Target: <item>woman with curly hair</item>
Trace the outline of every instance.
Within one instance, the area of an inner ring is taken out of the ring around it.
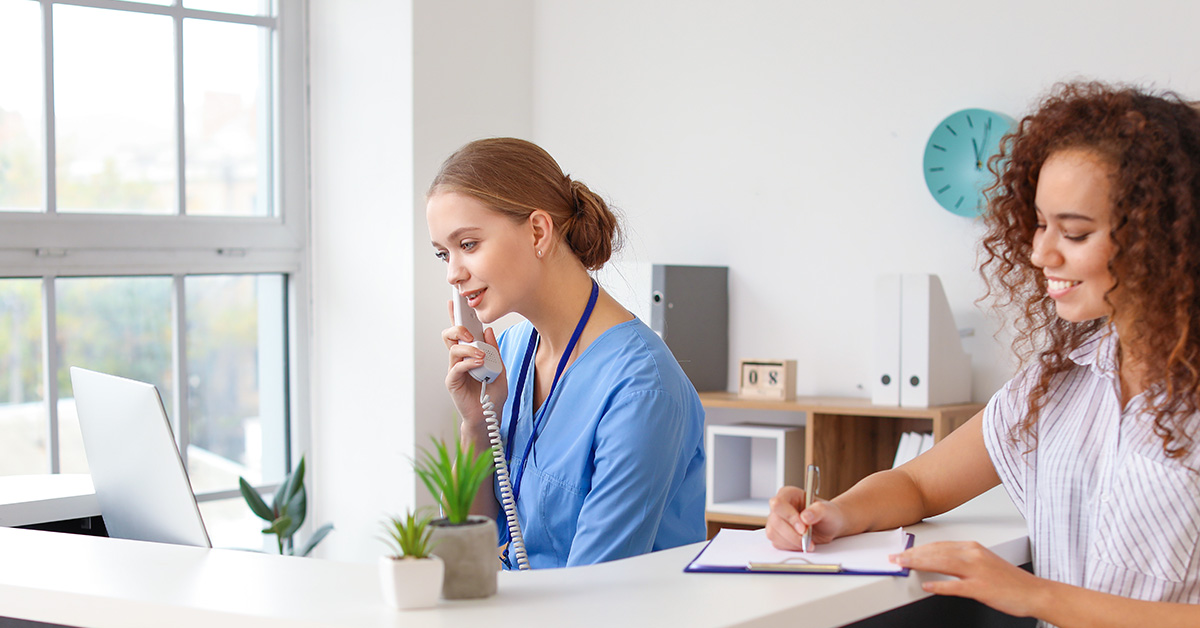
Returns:
[[[1026,366],[994,396],[984,410],[926,454],[897,469],[875,473],[832,501],[818,502],[802,512],[803,492],[794,486],[781,489],[773,501],[767,534],[778,548],[799,549],[801,536],[811,525],[816,543],[869,530],[897,528],[949,510],[1001,483],[1027,520],[1034,561],[1033,575],[1011,565],[976,543],[935,543],[916,547],[892,558],[901,565],[958,577],[922,585],[929,592],[973,598],[1004,612],[1062,626],[1196,626],[1200,624],[1200,456],[1195,438],[1200,426],[1200,113],[1176,96],[1089,82],[1061,85],[1005,139],[999,160],[1004,169],[991,189],[981,271],[998,306],[1015,306],[1018,352]]]

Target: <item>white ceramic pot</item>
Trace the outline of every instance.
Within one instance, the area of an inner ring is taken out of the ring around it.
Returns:
[[[402,558],[396,559],[390,556],[381,556],[378,561],[381,590],[385,602],[391,607],[403,610],[434,607],[437,603],[442,589],[444,573],[444,562],[437,556],[421,559]]]

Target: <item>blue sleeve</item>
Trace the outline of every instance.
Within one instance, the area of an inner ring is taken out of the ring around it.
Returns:
[[[693,449],[682,444],[687,420],[679,403],[668,393],[658,390],[635,392],[621,399],[605,413],[597,428],[594,451],[594,471],[590,490],[584,499],[566,566],[589,564],[648,553],[653,550],[656,534],[668,502],[682,476],[677,470],[688,461],[679,459]]]

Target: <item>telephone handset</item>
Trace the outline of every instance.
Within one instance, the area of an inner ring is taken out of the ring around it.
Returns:
[[[468,304],[466,299],[455,286],[451,286],[452,293],[454,325],[465,327],[475,339],[473,342],[459,341],[459,344],[471,344],[484,352],[484,364],[471,370],[470,374],[481,383],[480,402],[484,415],[501,497],[500,502],[505,515],[510,538],[509,549],[520,570],[530,569],[516,510],[515,501],[500,432],[500,423],[495,411],[495,407],[486,393],[487,384],[496,380],[503,368],[503,363],[496,348],[485,341],[483,326],[476,313]]]
[[[453,302],[454,325],[465,327],[475,340],[471,342],[459,341],[459,344],[468,344],[484,351],[484,364],[470,371],[471,375],[477,380],[486,383],[493,381],[497,378],[502,370],[502,361],[497,350],[484,340],[484,331],[483,326],[476,313],[467,303],[466,299],[455,286],[451,286]]]

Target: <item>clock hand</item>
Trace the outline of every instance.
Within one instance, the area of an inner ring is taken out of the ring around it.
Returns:
[[[982,141],[982,147],[986,148],[988,144],[988,140],[990,135],[991,123],[992,121],[990,117],[986,120],[985,129]],[[977,150],[977,166],[982,170],[982,153]]]
[[[981,158],[980,147],[975,138],[972,138],[972,142],[974,150],[976,161],[976,166],[978,170],[981,163]]]

